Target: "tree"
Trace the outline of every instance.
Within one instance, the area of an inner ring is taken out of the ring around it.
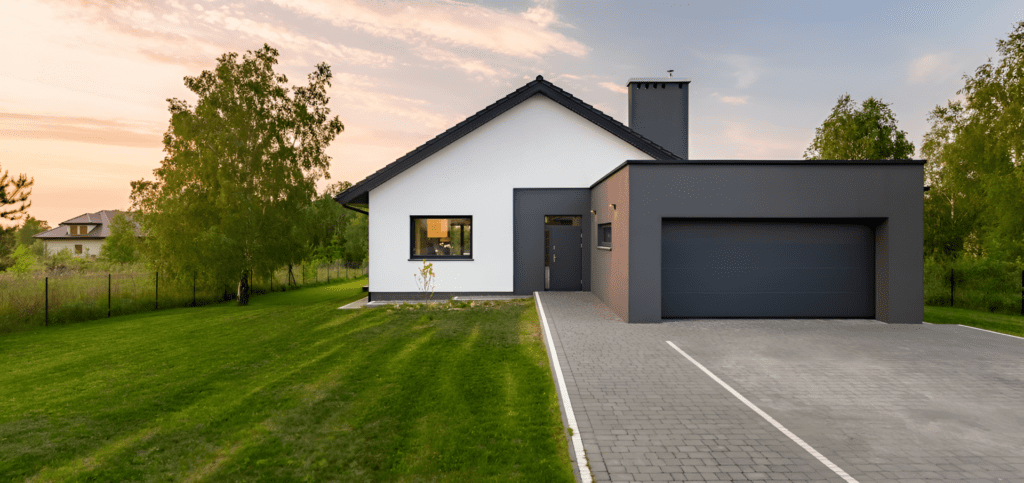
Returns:
[[[36,258],[31,252],[26,245],[18,245],[12,254],[13,264],[5,270],[9,273],[12,273],[19,276],[23,276],[31,273],[35,270]]]
[[[887,104],[871,96],[857,109],[856,104],[847,93],[840,97],[831,114],[816,131],[815,137],[804,154],[804,158],[809,160],[832,159],[864,160],[875,159],[908,159],[914,154],[914,145],[906,139],[906,132],[898,130],[895,117]]]
[[[123,264],[132,263],[138,261],[139,233],[136,225],[126,213],[118,213],[111,221],[109,234],[102,244],[100,257],[106,261]]]
[[[35,235],[50,230],[51,228],[46,221],[39,220],[30,215],[26,215],[22,225],[17,232],[17,242],[22,245],[32,246],[37,240],[32,237]]]
[[[266,44],[262,49],[247,52],[240,60],[236,52],[220,56],[215,70],[184,78],[186,86],[199,97],[194,107],[179,99],[169,99],[170,125],[164,136],[165,157],[153,181],[133,181],[132,203],[147,239],[143,246],[154,267],[173,277],[190,276],[195,273],[212,283],[237,283],[239,305],[247,305],[249,276],[268,277],[274,269],[292,261],[294,254],[302,250],[307,240],[290,236],[301,231],[302,213],[316,196],[315,181],[327,176],[330,160],[324,149],[344,128],[338,117],[329,118],[327,89],[332,77],[329,66],[321,62],[308,77],[309,85],[288,90],[286,76],[274,72],[279,52]]]
[[[31,205],[29,198],[34,179],[28,179],[24,173],[16,178],[10,177],[8,171],[4,171],[0,168],[0,218],[15,221],[20,219],[25,215],[26,211]],[[16,208],[7,208],[9,205],[21,204]]]
[[[977,68],[973,76],[965,76],[965,87],[958,92],[965,99],[937,107],[932,114],[932,127],[921,148],[929,158],[928,176],[933,187],[925,201],[925,230],[933,247],[931,253],[954,257],[973,249],[974,255],[991,256],[1004,261],[1014,261],[1024,256],[1024,166],[1024,73],[1024,22],[1017,22],[1008,37],[997,41],[998,61],[990,60]]]
[[[0,271],[6,270],[6,269],[14,264],[14,260],[12,255],[17,245],[17,227],[0,227]]]

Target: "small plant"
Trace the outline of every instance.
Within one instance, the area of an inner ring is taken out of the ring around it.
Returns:
[[[432,263],[428,263],[424,258],[423,265],[413,275],[419,289],[424,295],[424,300],[432,300],[436,284],[436,276],[433,270]]]
[[[36,257],[25,245],[18,245],[12,255],[14,261],[13,265],[8,268],[7,271],[18,276],[25,276],[35,271]]]

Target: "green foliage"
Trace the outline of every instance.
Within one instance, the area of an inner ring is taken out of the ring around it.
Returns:
[[[1008,37],[997,41],[998,59],[989,61],[977,68],[973,76],[965,76],[965,86],[960,92],[965,99],[936,107],[930,115],[932,125],[921,150],[930,162],[926,174],[932,188],[925,198],[926,255],[946,259],[955,259],[963,254],[992,257],[1007,262],[1024,256],[1024,180],[1024,78],[1024,22],[1018,22]]]
[[[11,257],[17,245],[17,227],[0,227],[0,271],[3,271],[15,263]]]
[[[816,135],[804,155],[804,159],[835,159],[858,160],[883,159],[908,159],[914,154],[914,145],[906,139],[906,133],[898,129],[895,117],[887,104],[870,96],[858,109],[850,96],[847,94],[840,97],[831,114],[816,131]]]
[[[22,174],[16,178],[9,176],[9,172],[0,169],[0,218],[10,220],[18,220],[25,216],[26,211],[31,205],[29,198],[34,179],[27,178],[25,174]],[[18,205],[17,207],[9,208],[7,206]]]
[[[327,89],[332,77],[329,66],[319,63],[305,87],[286,88],[287,77],[273,71],[279,53],[267,45],[240,58],[235,52],[220,56],[216,69],[185,79],[185,84],[199,99],[194,107],[179,99],[170,99],[171,124],[164,137],[165,159],[155,173],[156,181],[133,181],[132,202],[147,239],[142,248],[155,268],[171,277],[191,276],[196,271],[218,283],[238,282],[240,303],[247,303],[242,286],[249,273],[265,278],[276,268],[292,262],[308,248],[303,214],[316,196],[315,182],[327,176],[330,158],[324,149],[344,127],[337,117],[329,118]]]
[[[345,228],[344,235],[343,259],[354,262],[363,261],[368,261],[368,216],[353,211],[348,223]]]
[[[17,242],[22,245],[31,246],[38,241],[32,237],[35,235],[50,230],[51,228],[46,221],[39,220],[30,215],[26,215],[25,219],[21,227],[17,231]]]
[[[12,254],[13,264],[9,267],[5,271],[20,276],[28,275],[37,269],[36,265],[37,257],[24,245],[18,245]]]
[[[110,223],[109,234],[102,245],[100,258],[106,262],[124,264],[137,262],[140,242],[136,225],[126,213],[118,213]]]
[[[951,283],[950,275],[953,270],[955,284],[952,291],[954,307],[1005,314],[1020,314],[1021,306],[1021,279],[1024,263],[999,261],[990,257],[977,258],[963,257],[955,260],[942,262],[929,258],[925,258],[924,277],[925,305],[950,307]]]

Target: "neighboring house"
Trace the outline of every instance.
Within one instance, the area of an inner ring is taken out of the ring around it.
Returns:
[[[44,243],[47,254],[54,254],[66,248],[75,257],[97,257],[100,253],[102,244],[110,232],[110,224],[114,217],[121,212],[117,210],[104,210],[94,213],[87,213],[63,222],[55,228],[32,236]]]
[[[414,275],[424,259],[432,261],[437,277],[436,298],[464,294],[528,294],[543,290],[591,291],[627,322],[653,322],[669,318],[867,318],[900,323],[921,323],[923,315],[923,164],[921,160],[837,161],[688,160],[688,78],[631,78],[628,86],[629,128],[539,77],[337,195],[336,202],[369,215],[369,289],[371,300],[408,299],[418,296]]]

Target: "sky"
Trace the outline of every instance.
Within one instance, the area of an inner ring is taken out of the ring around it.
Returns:
[[[259,49],[265,42],[280,51],[278,71],[287,75],[291,85],[303,85],[316,64],[326,61],[334,74],[330,106],[346,127],[327,150],[332,157],[330,182],[360,180],[539,75],[625,124],[628,78],[673,75],[690,79],[690,159],[800,159],[839,97],[849,93],[858,102],[872,96],[887,102],[916,148],[929,127],[928,112],[956,98],[965,76],[996,55],[996,40],[1006,38],[1015,23],[1024,19],[1024,3],[1014,1],[828,2],[683,2],[528,0],[447,1],[271,0],[239,2],[215,0],[90,1],[2,0],[0,12],[0,169],[35,178],[29,214],[53,225],[84,213],[129,208],[130,181],[150,178],[163,158],[161,135],[168,129],[168,98],[197,101],[182,79],[213,68],[221,54]]]

